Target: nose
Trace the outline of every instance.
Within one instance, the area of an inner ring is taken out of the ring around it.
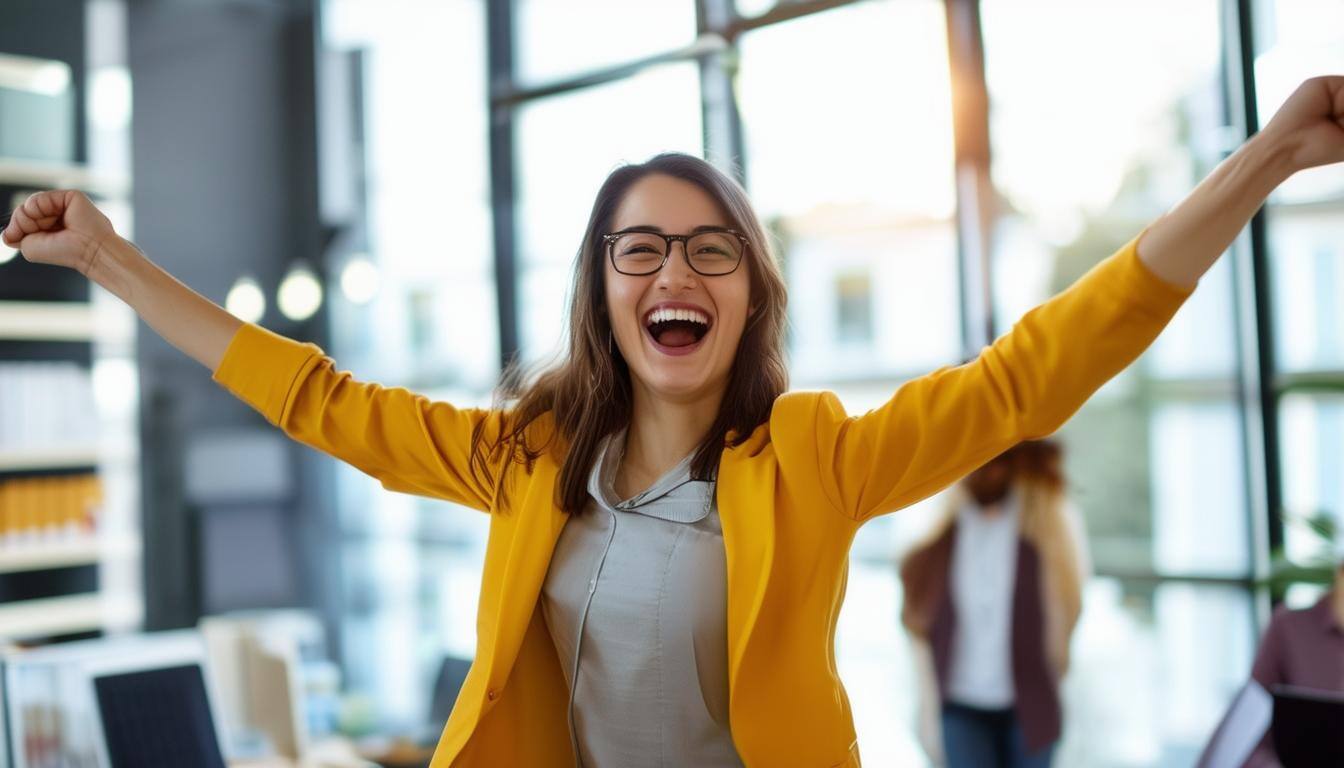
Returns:
[[[657,285],[659,289],[670,291],[674,290],[694,288],[698,281],[698,275],[690,267],[685,243],[681,241],[672,242],[672,248],[666,263],[658,273]]]

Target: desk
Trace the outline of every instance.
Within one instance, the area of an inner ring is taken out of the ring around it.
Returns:
[[[376,768],[375,756],[362,756],[349,741],[339,738],[333,738],[314,743],[309,746],[303,759],[297,761],[282,757],[235,760],[228,761],[229,768]],[[429,762],[427,757],[424,762]]]

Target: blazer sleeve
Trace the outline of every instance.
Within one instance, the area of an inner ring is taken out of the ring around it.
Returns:
[[[903,384],[883,406],[860,416],[849,416],[833,393],[791,393],[780,398],[771,417],[771,435],[786,471],[804,475],[819,486],[829,504],[858,521],[906,506],[935,493],[1021,440],[1043,437],[1057,430],[1101,385],[1125,368],[1150,345],[1191,292],[1162,281],[1137,258],[1137,238],[1098,265],[1063,292],[1027,313],[1014,327],[968,364],[945,368]]]
[[[493,457],[485,475],[470,465],[472,434],[481,429],[488,440],[498,436],[503,426],[503,412],[483,409],[461,409],[397,388],[355,381],[349,373],[336,371],[332,360],[315,345],[297,342],[250,324],[239,328],[214,375],[215,381],[256,410],[292,438],[346,462],[377,479],[388,489],[448,500],[484,511],[491,508],[500,462]]]

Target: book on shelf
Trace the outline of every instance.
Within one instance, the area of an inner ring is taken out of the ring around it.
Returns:
[[[0,455],[22,455],[25,451],[44,452],[71,446],[87,446],[96,442],[98,419],[90,370],[70,360],[57,362],[0,362],[0,389],[5,395],[0,404]]]
[[[95,536],[103,495],[101,485],[96,475],[90,473],[76,475],[29,477],[0,480],[0,548],[7,549],[38,547],[55,543],[85,541]]]

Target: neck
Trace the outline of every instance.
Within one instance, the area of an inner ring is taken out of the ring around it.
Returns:
[[[711,396],[685,401],[666,400],[636,385],[634,392],[631,421],[627,433],[625,451],[617,476],[617,490],[623,494],[639,492],[695,450],[701,443],[717,417],[723,394],[722,389]]]
[[[1011,488],[1011,483],[1006,482],[991,488],[975,488],[971,490],[971,496],[978,506],[985,512],[996,512],[1002,508],[1002,503],[1007,497]]]

